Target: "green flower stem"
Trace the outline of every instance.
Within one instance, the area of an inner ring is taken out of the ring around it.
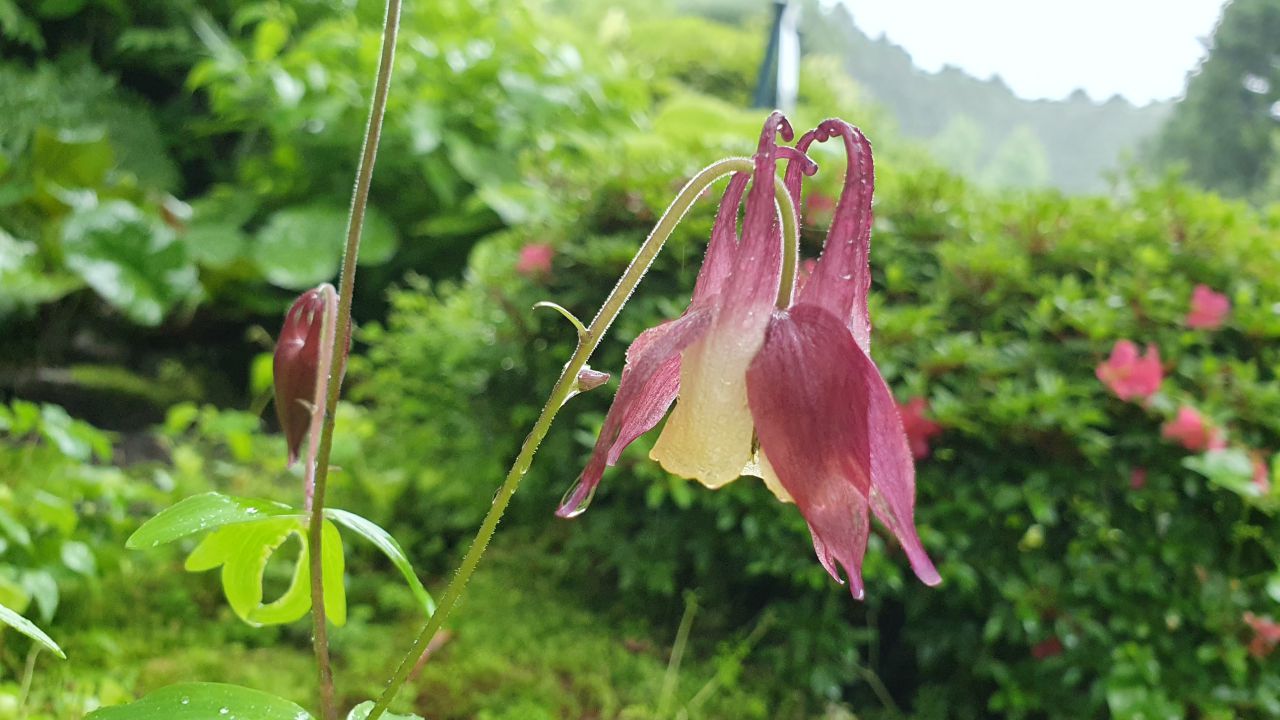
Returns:
[[[776,304],[777,309],[784,309],[790,305],[796,278],[799,252],[799,227],[796,209],[789,193],[780,191],[775,194],[781,210],[783,247],[781,279]]]
[[[751,172],[754,166],[748,158],[730,158],[712,164],[693,177],[678,194],[641,247],[584,333],[580,333],[576,350],[565,366],[548,399],[508,473],[454,577],[441,596],[436,609],[406,654],[366,720],[376,720],[385,713],[396,694],[406,681],[423,652],[440,629],[459,599],[486,550],[511,498],[516,492],[555,416],[575,388],[577,377],[676,226],[703,191],[717,180],[733,172]],[[784,257],[792,257],[790,265],[794,271],[798,231],[793,204],[781,179],[776,179],[775,193],[783,216]],[[786,296],[790,297],[789,282],[785,280]]]
[[[388,97],[401,13],[401,0],[388,0],[385,12],[381,52],[352,200],[340,277],[336,336],[333,351],[334,360],[329,378],[325,406],[325,416],[316,463],[314,490],[308,533],[313,629],[313,650],[316,657],[321,715],[322,720],[337,720],[332,669],[330,662],[324,601],[322,537],[325,496],[337,406],[345,373],[352,332],[351,312],[356,265],[371,183]]]

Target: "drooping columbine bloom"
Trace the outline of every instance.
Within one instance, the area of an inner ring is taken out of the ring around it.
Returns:
[[[273,358],[273,372],[276,412],[287,443],[289,465],[297,460],[301,445],[319,414],[315,411],[323,405],[332,358],[332,329],[336,315],[337,298],[334,287],[324,284],[299,296],[287,312]],[[325,315],[330,319],[329,338],[325,337]]]
[[[588,464],[557,512],[567,518],[583,512],[606,466],[614,464],[625,447],[658,423],[678,396],[679,400],[651,453],[668,471],[718,488],[744,474],[757,474],[782,501],[795,502],[808,523],[819,562],[839,581],[841,565],[855,597],[863,596],[861,568],[869,530],[869,512],[875,514],[900,541],[918,578],[930,586],[941,581],[914,528],[914,465],[895,401],[869,354],[870,324],[867,306],[873,175],[870,144],[858,130],[840,120],[828,120],[801,138],[795,148],[777,147],[775,135],[791,140],[791,127],[779,112],[767,120],[755,155],[750,192],[744,174],[730,178],[688,309],[681,317],[643,332],[628,350],[619,389]],[[812,142],[841,138],[849,160],[844,185],[822,253],[804,287],[777,304],[783,264],[781,230],[773,198],[777,160],[789,160],[785,181],[794,200],[799,201],[801,175],[817,170],[804,154]],[[735,226],[744,191],[747,195],[740,239]]]
[[[1136,345],[1128,340],[1119,340],[1115,344],[1108,360],[1096,367],[1096,376],[1119,398],[1126,401],[1136,398],[1147,398],[1159,391],[1163,378],[1163,369],[1160,361],[1158,349],[1155,345],[1148,345],[1144,355],[1139,356]]]
[[[1220,327],[1229,313],[1231,306],[1230,300],[1224,295],[1216,292],[1204,284],[1199,284],[1194,287],[1190,302],[1190,309],[1185,319],[1186,325],[1191,328],[1212,330]]]

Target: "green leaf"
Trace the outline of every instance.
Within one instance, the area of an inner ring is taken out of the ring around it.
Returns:
[[[347,212],[344,208],[325,206],[304,206],[285,209],[274,213],[257,235],[252,255],[260,270],[271,283],[289,289],[302,290],[331,279],[337,274],[345,238]],[[361,265],[375,265],[389,260],[394,254],[398,241],[394,226],[373,208],[368,208],[359,257]]]
[[[33,243],[17,239],[0,228],[0,317],[19,309],[28,309],[56,299],[83,285],[80,280],[66,273],[49,271],[43,268],[39,259],[37,246]]]
[[[239,259],[248,241],[247,235],[238,227],[228,223],[216,223],[214,224],[193,224],[185,234],[183,239],[193,260],[203,266],[211,268],[225,268]]]
[[[1259,498],[1263,493],[1252,481],[1254,469],[1252,461],[1245,451],[1237,449],[1214,450],[1200,455],[1188,457],[1183,460],[1184,466],[1207,477],[1211,482],[1246,498]]]
[[[84,130],[57,130],[42,126],[36,129],[34,136],[32,159],[37,185],[46,193],[55,194],[60,190],[79,189],[96,189],[102,186],[107,174],[115,163],[115,156],[109,141],[100,129]]]
[[[208,535],[187,558],[185,569],[194,573],[222,567],[221,580],[228,603],[240,618],[250,625],[282,624],[296,621],[311,609],[309,551],[305,516],[290,515],[260,518],[252,522],[221,527]],[[325,581],[325,603],[327,616],[337,627],[346,623],[346,600],[343,580],[344,556],[341,538],[333,524],[327,520],[324,525],[324,545],[322,563]],[[301,545],[290,586],[279,598],[268,604],[263,603],[263,576],[272,554],[292,536],[297,537]]]
[[[133,703],[100,709],[87,716],[85,720],[224,720],[313,720],[312,715],[301,707],[287,700],[256,690],[232,685],[211,683],[185,683],[162,688]]]
[[[184,244],[178,242],[170,229],[146,216],[132,203],[117,200],[75,212],[64,223],[61,234],[66,266],[80,277],[100,295],[136,323],[149,326],[158,325],[176,304],[194,294],[198,287],[197,269],[189,261]]]
[[[428,616],[435,614],[436,604],[417,576],[408,557],[399,543],[385,530],[373,522],[356,514],[336,508],[327,508],[325,512],[326,517],[355,532],[370,542],[387,556],[404,577],[416,597]]]
[[[366,701],[354,707],[348,715],[346,720],[365,720],[376,704],[372,701]],[[388,720],[424,720],[421,716],[415,714],[409,715],[394,714],[387,712],[379,716]]]
[[[31,548],[31,537],[27,528],[17,520],[3,508],[0,508],[0,529],[12,539],[20,545],[27,548]]]
[[[296,510],[282,504],[261,500],[231,496],[211,492],[187,498],[163,511],[140,527],[126,540],[126,546],[132,549],[155,547],[195,533],[231,524],[251,522],[267,517],[296,514]]]
[[[96,574],[96,561],[93,554],[88,545],[82,542],[73,540],[67,540],[62,543],[60,554],[63,565],[72,571],[90,578]]]
[[[1270,575],[1265,586],[1265,590],[1268,596],[1277,603],[1280,603],[1280,572],[1275,572]]]
[[[59,658],[66,659],[66,655],[52,639],[33,623],[7,607],[0,605],[0,622],[11,627],[35,641],[41,644],[56,654]]]
[[[341,627],[346,624],[347,610],[344,579],[345,567],[344,552],[341,537],[334,524],[326,520],[323,525],[322,574],[324,581],[324,601],[326,616],[334,625]]]

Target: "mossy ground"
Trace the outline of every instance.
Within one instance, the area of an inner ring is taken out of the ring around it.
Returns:
[[[691,642],[673,689],[665,700],[663,690],[675,628],[621,627],[589,608],[555,578],[534,549],[492,551],[448,625],[449,637],[401,694],[395,709],[417,712],[429,720],[534,720],[557,718],[770,718],[765,690],[738,683],[728,688],[714,682],[717,659]],[[238,684],[269,691],[309,706],[316,684],[306,621],[275,628],[249,628],[236,619],[221,600],[215,576],[177,573],[176,555],[169,567],[137,567],[120,587],[101,587],[68,613],[74,617],[60,639],[70,658],[64,663],[43,654],[37,662],[26,710],[28,720],[74,719],[97,706],[124,702],[170,683],[200,680]],[[333,654],[344,709],[376,695],[420,625],[392,575],[351,579],[352,614],[346,626],[333,632]],[[0,720],[23,717],[18,701],[21,678],[0,678]]]

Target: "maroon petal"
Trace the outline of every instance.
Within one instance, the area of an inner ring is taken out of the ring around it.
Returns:
[[[869,352],[870,322],[867,307],[867,298],[871,282],[869,267],[870,237],[873,217],[871,205],[874,185],[873,159],[870,143],[859,130],[841,120],[832,119],[822,122],[817,129],[803,136],[796,148],[804,153],[813,140],[823,141],[839,135],[844,141],[847,157],[845,181],[821,255],[797,302],[824,307],[847,323],[863,352]]]
[[[738,247],[738,214],[749,177],[746,173],[735,173],[731,178],[723,196],[714,225],[704,261],[693,290],[693,301],[718,294],[721,290],[731,271]]]
[[[728,279],[721,294],[721,305],[727,321],[754,324],[762,308],[770,307],[775,300],[781,275],[782,260],[780,226],[776,209],[775,186],[777,155],[777,135],[789,141],[793,135],[790,125],[782,113],[775,111],[766,120],[755,155],[751,187],[748,194],[742,229],[742,239]]]
[[[663,417],[678,393],[680,373],[680,352],[703,336],[710,325],[711,313],[707,308],[691,307],[682,318],[648,329],[636,339],[627,351],[627,362],[621,376],[618,392],[609,410],[591,456],[579,479],[566,495],[556,513],[559,517],[573,517],[584,510],[599,483],[605,468],[614,465],[625,448],[637,438],[655,426]]]
[[[861,567],[868,535],[867,504],[871,483],[871,443],[868,424],[868,379],[853,360],[860,353],[847,327],[830,312],[811,306],[799,306],[791,312],[774,313],[764,343],[747,372],[748,400],[762,450],[783,485],[807,520],[820,562],[835,579],[841,580],[836,564],[843,566],[855,597],[862,597]]]
[[[941,579],[922,545],[914,524],[915,486],[914,462],[909,442],[893,395],[874,363],[861,349],[857,347],[855,369],[866,381],[869,393],[868,400],[871,452],[871,484],[870,505],[877,518],[891,531],[903,548],[915,574],[924,584],[932,586],[940,583]]]
[[[895,402],[874,364],[860,349],[846,327],[831,312],[803,304],[786,313],[775,313],[762,348],[748,371],[747,384],[750,406],[762,450],[783,486],[795,501],[809,524],[821,562],[837,580],[834,561],[844,566],[856,595],[861,595],[860,567],[866,544],[868,506],[902,544],[917,577],[930,586],[941,581],[914,528],[914,465]]]

